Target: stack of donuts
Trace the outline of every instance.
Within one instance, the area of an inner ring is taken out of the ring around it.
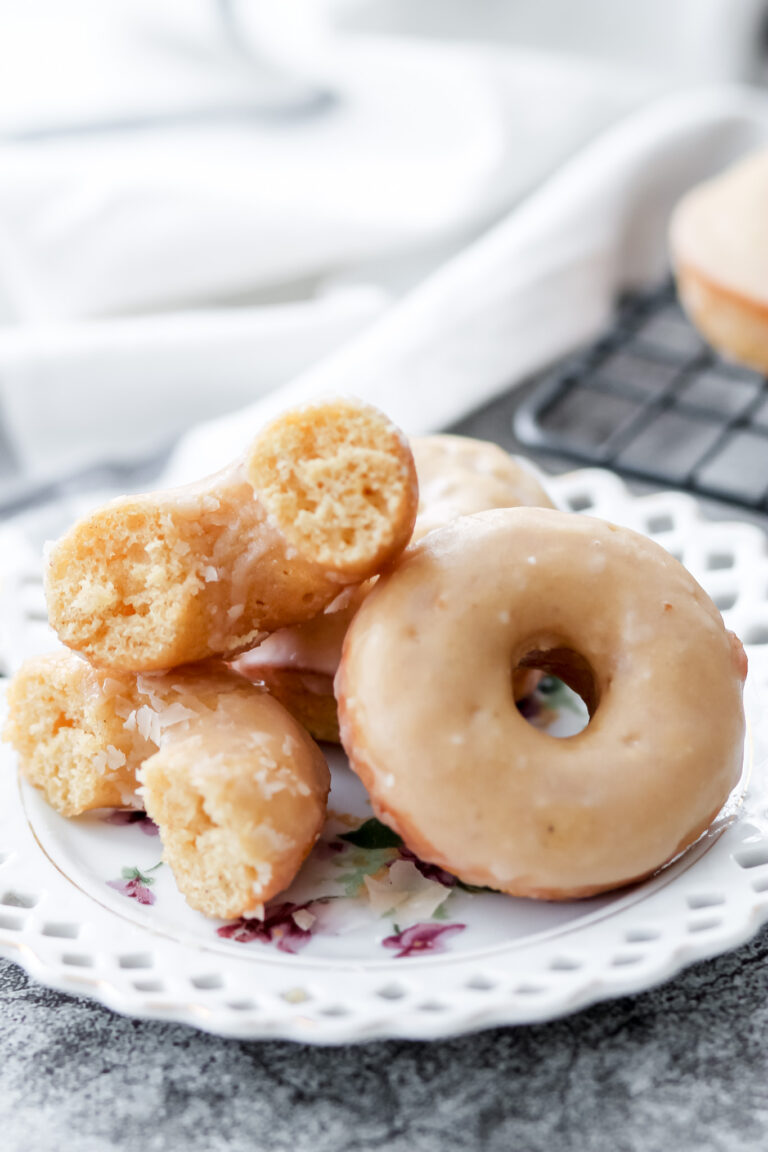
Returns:
[[[54,546],[47,557],[46,586],[50,622],[66,647],[23,665],[8,688],[9,718],[4,737],[16,747],[22,772],[65,817],[103,806],[143,806],[159,827],[165,858],[189,904],[209,916],[260,915],[265,901],[289,885],[322,829],[331,778],[323,755],[304,727],[265,689],[232,669],[228,662],[278,629],[307,621],[397,559],[409,541],[417,511],[417,483],[412,454],[402,434],[378,410],[347,400],[286,413],[258,435],[246,453],[222,472],[188,488],[117,499],[80,521]]]
[[[597,519],[557,511],[532,473],[491,444],[446,435],[407,441],[383,414],[358,402],[341,400],[290,411],[262,431],[245,455],[225,471],[191,487],[116,500],[75,524],[47,555],[46,587],[51,623],[64,645],[59,651],[24,663],[10,685],[6,738],[16,747],[23,775],[66,817],[104,806],[143,806],[159,827],[165,857],[188,903],[209,917],[263,916],[264,903],[288,886],[323,829],[330,772],[315,739],[340,741],[368,790],[374,810],[421,857],[472,883],[519,895],[562,900],[600,892],[652,873],[700,835],[719,810],[740,775],[744,729],[741,695],[747,666],[742,647],[691,575],[656,543]],[[582,696],[592,718],[581,733],[559,741],[529,725],[515,705],[544,672],[557,675]]]
[[[159,827],[165,857],[189,905],[212,917],[262,916],[264,903],[289,885],[323,828],[330,780],[317,740],[341,742],[377,813],[417,856],[473,884],[528,898],[567,899],[588,896],[649,876],[707,829],[739,778],[743,756],[745,653],[708,596],[680,563],[649,539],[599,519],[557,511],[533,474],[493,445],[446,435],[407,441],[383,414],[359,402],[338,400],[290,411],[262,430],[246,453],[222,472],[188,488],[116,500],[77,523],[48,553],[46,583],[50,620],[63,645],[56,653],[24,663],[10,685],[6,738],[16,748],[22,773],[66,817],[104,806],[143,806]],[[672,219],[672,253],[683,303],[706,337],[726,355],[768,370],[768,154],[762,154],[688,195]],[[516,705],[545,672],[557,676],[583,698],[591,718],[580,733],[559,741],[529,725]]]

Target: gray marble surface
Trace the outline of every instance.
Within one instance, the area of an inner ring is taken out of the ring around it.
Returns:
[[[242,1043],[211,1037],[182,1026],[125,1019],[85,1000],[67,998],[31,982],[17,966],[0,960],[0,1149],[4,1152],[149,1152],[166,1149],[195,1152],[283,1150],[321,1152],[455,1152],[480,1149],[498,1152],[742,1152],[768,1149],[768,928],[742,950],[695,966],[662,987],[636,997],[603,1004],[549,1025],[492,1031],[440,1043],[379,1042],[330,1050],[279,1043]]]

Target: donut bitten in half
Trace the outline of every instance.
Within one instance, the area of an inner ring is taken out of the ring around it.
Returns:
[[[46,587],[50,621],[63,643],[101,667],[130,671],[162,670],[211,656],[232,656],[253,646],[266,633],[313,617],[338,596],[343,587],[369,578],[400,553],[411,536],[419,496],[410,447],[398,429],[375,408],[350,400],[313,404],[285,414],[263,429],[243,457],[219,474],[185,488],[117,499],[78,522],[51,550],[47,564]]]
[[[745,722],[741,698],[747,660],[739,640],[726,630],[715,606],[689,573],[661,547],[638,534],[594,518],[540,509],[507,509],[467,516],[427,536],[376,583],[348,630],[336,683],[342,742],[353,767],[367,787],[376,813],[401,835],[412,852],[470,882],[520,896],[563,899],[588,896],[648,876],[695,840],[718,813],[741,772]],[[529,725],[514,705],[511,673],[520,666],[541,668],[560,676],[580,693],[592,714],[589,724],[575,736],[559,740]]]
[[[143,805],[159,827],[165,857],[186,900],[205,915],[226,918],[252,914],[267,900],[289,885],[319,834],[325,817],[330,778],[324,758],[309,736],[276,700],[225,666],[211,661],[161,674],[134,675],[97,670],[72,653],[65,651],[27,661],[13,679],[8,689],[9,718],[3,737],[16,748],[22,773],[62,815],[73,816],[96,807]]]

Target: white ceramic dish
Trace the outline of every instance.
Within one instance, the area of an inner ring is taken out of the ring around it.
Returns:
[[[640,886],[594,900],[553,905],[464,890],[444,875],[420,865],[369,823],[366,795],[339,755],[334,753],[333,820],[294,887],[272,909],[266,922],[211,923],[187,908],[160,858],[160,843],[150,822],[108,811],[65,822],[16,779],[12,753],[4,749],[0,786],[0,952],[18,961],[37,979],[68,992],[88,995],[125,1014],[182,1021],[219,1034],[250,1038],[281,1037],[313,1043],[343,1043],[378,1037],[436,1038],[490,1026],[551,1019],[603,998],[637,992],[675,973],[686,964],[735,946],[750,937],[768,917],[768,778],[760,703],[768,687],[768,557],[763,533],[748,525],[705,521],[690,498],[668,493],[636,498],[611,474],[586,470],[551,481],[562,505],[606,517],[650,534],[683,560],[723,610],[727,623],[746,640],[750,661],[747,697],[750,737],[742,782],[709,833],[661,874]],[[0,543],[4,567],[0,603],[3,655],[11,668],[26,654],[50,647],[37,562],[26,539],[9,531]],[[574,723],[567,701],[542,701],[535,722]]]

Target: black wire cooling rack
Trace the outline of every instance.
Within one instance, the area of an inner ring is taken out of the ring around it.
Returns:
[[[537,453],[551,453],[585,464],[605,466],[630,476],[725,501],[753,511],[768,511],[768,379],[722,360],[700,338],[677,303],[673,286],[669,283],[654,291],[624,298],[611,329],[590,346],[545,375],[519,399],[508,393],[508,425],[515,441]]]

